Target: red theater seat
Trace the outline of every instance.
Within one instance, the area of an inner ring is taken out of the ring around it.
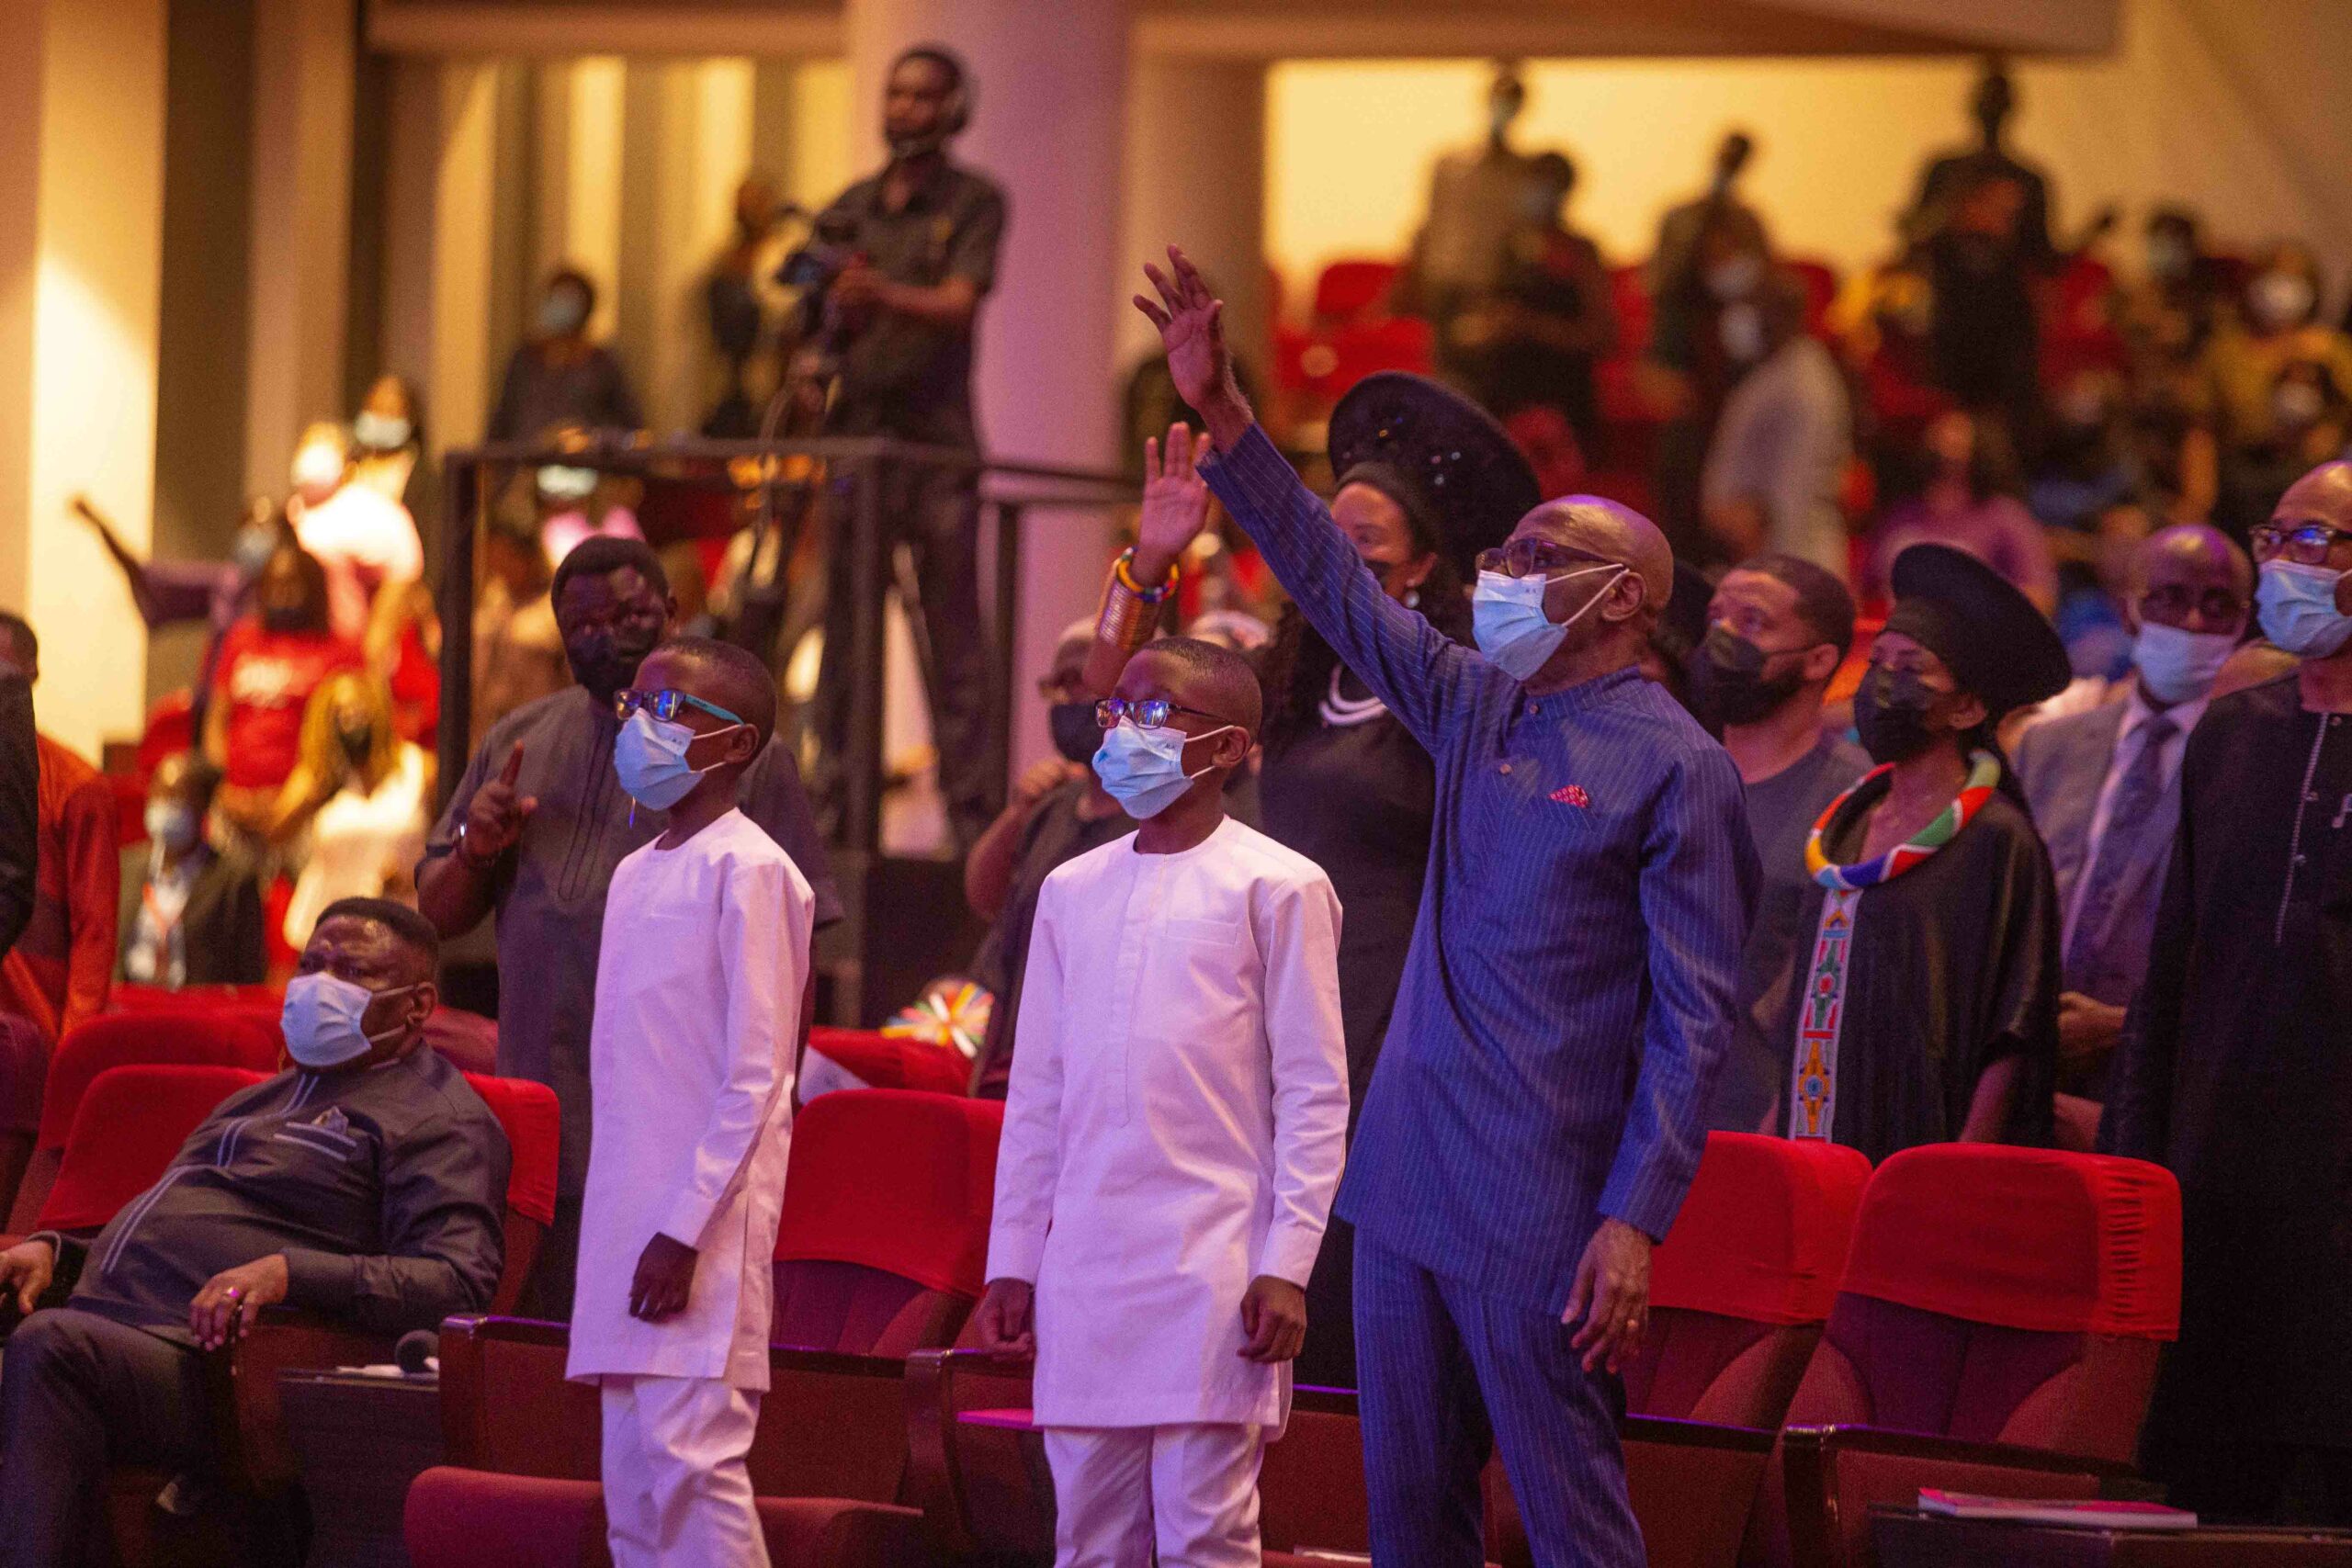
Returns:
[[[265,1074],[275,1069],[283,1048],[273,1020],[266,1021],[243,1010],[194,1010],[102,1014],[75,1028],[59,1044],[47,1070],[39,1129],[10,1212],[8,1230],[20,1233],[33,1228],[58,1175],[62,1152],[86,1091],[99,1075],[110,1068],[131,1066],[227,1066]]]
[[[1312,307],[1314,317],[1325,324],[1340,324],[1389,315],[1389,299],[1401,267],[1396,262],[1354,257],[1329,263],[1317,277]]]
[[[1830,1144],[1719,1132],[1711,1135],[1699,1171],[1672,1229],[1654,1256],[1650,1323],[1642,1348],[1624,1373],[1629,1410],[1636,1414],[1767,1429],[1777,1429],[1833,1305],[1855,1216],[1871,1168],[1859,1151]]]
[[[953,1096],[874,1089],[825,1094],[801,1110],[795,1128],[775,1255],[774,1343],[899,1359],[918,1348],[951,1345],[981,1291],[1003,1104]]]
[[[2177,1184],[2162,1167],[2114,1157],[1971,1145],[1920,1146],[1894,1156],[1874,1175],[1863,1196],[1843,1283],[1820,1345],[1792,1403],[1766,1493],[1750,1544],[1763,1561],[1840,1568],[1871,1562],[1866,1513],[1872,1504],[1910,1504],[1921,1485],[2021,1496],[2083,1496],[2128,1472],[2163,1343],[2177,1334],[2180,1274],[2180,1207]]]
[[[409,1560],[415,1568],[608,1568],[602,1487],[592,1482],[537,1478],[442,1467],[424,1472],[410,1488],[403,1530]],[[798,1499],[760,1497],[756,1503],[770,1561],[782,1568],[821,1568],[855,1563],[860,1568],[931,1568],[911,1517],[896,1510],[820,1510]]]
[[[534,1267],[545,1230],[554,1218],[560,1145],[560,1112],[554,1090],[537,1082],[469,1073],[464,1077],[500,1122],[510,1145],[511,1159],[503,1228],[503,1270],[490,1310],[497,1312],[511,1311]]]
[[[55,1177],[32,1228],[76,1232],[97,1230],[160,1178],[195,1130],[226,1097],[264,1079],[262,1073],[227,1066],[133,1066],[108,1068],[91,1082],[81,1101]]]
[[[820,1027],[811,1031],[808,1052],[826,1056],[869,1089],[908,1089],[934,1094],[963,1095],[967,1091],[972,1065],[956,1050],[913,1038],[889,1035],[877,1032]]]

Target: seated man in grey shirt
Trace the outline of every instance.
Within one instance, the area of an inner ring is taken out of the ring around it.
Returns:
[[[492,1299],[503,1262],[502,1214],[512,1152],[499,1122],[454,1066],[423,1045],[423,1024],[436,1004],[437,938],[417,912],[384,900],[352,898],[329,906],[318,922],[285,1004],[286,1044],[297,1066],[226,1100],[193,1133],[160,1179],[88,1242],[43,1232],[0,1254],[0,1306],[28,1314],[6,1341],[0,1389],[0,1563],[9,1568],[59,1568],[80,1562],[87,1535],[100,1527],[105,1465],[122,1461],[200,1472],[215,1461],[201,1352],[227,1344],[265,1307],[284,1303],[388,1333],[437,1325],[447,1315],[481,1310]],[[33,1310],[62,1269],[79,1272],[65,1307]]]
[[[614,773],[615,695],[635,679],[639,664],[669,632],[675,604],[655,552],[639,540],[600,536],[582,542],[556,570],[551,602],[576,685],[516,709],[488,731],[433,832],[416,878],[419,907],[447,938],[469,931],[494,910],[500,970],[498,1072],[551,1086],[561,1107],[561,1145],[557,1212],[521,1306],[532,1316],[569,1320],[591,1125],[589,1044],[605,894],[618,862],[664,831],[666,814],[634,806]],[[785,850],[815,890],[820,928],[841,918],[842,908],[788,744],[773,740],[742,776],[738,807]]]

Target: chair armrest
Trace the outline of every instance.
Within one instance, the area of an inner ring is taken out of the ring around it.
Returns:
[[[1853,1561],[1848,1546],[1865,1521],[1846,1517],[1846,1480],[1839,1475],[1839,1459],[1889,1461],[1899,1463],[1909,1495],[1857,1497],[1862,1508],[1874,1502],[1912,1504],[1918,1483],[1935,1485],[1952,1471],[1961,1490],[1992,1491],[2002,1482],[1984,1472],[2007,1472],[2029,1489],[2026,1495],[2062,1495],[2057,1483],[2075,1477],[2098,1489],[2132,1482],[2139,1474],[2133,1466],[2113,1460],[1860,1426],[1789,1427],[1781,1435],[1790,1542],[1794,1561],[1844,1568]]]
[[[273,1307],[227,1348],[206,1357],[208,1383],[215,1403],[216,1427],[230,1478],[246,1490],[265,1496],[283,1492],[300,1481],[300,1463],[286,1435],[277,1383],[280,1371],[390,1362],[396,1337],[365,1331],[314,1314]]]
[[[922,1510],[925,1537],[944,1561],[957,1561],[988,1551],[1009,1551],[1049,1561],[1053,1551],[1050,1491],[1045,1496],[1042,1534],[1033,1508],[1028,1518],[1000,1522],[977,1516],[974,1495],[992,1503],[1019,1489],[1022,1474],[1007,1475],[1002,1465],[984,1466],[978,1474],[967,1475],[970,1449],[958,1422],[965,1411],[1027,1404],[1034,1362],[1028,1358],[979,1350],[928,1349],[915,1352],[907,1361],[905,1375],[910,1453],[909,1500]]]

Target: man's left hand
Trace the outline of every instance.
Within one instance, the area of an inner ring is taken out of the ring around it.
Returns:
[[[1589,1373],[1602,1366],[1613,1375],[1638,1346],[1648,1311],[1652,1241],[1645,1234],[1618,1219],[1605,1218],[1582,1255],[1562,1321],[1568,1325],[1582,1322],[1571,1343],[1581,1353],[1583,1369]]]
[[[1305,1292],[1297,1285],[1273,1276],[1259,1276],[1250,1283],[1241,1304],[1242,1324],[1248,1339],[1238,1354],[1261,1364],[1277,1364],[1294,1359],[1302,1348],[1307,1321]]]
[[[660,1322],[683,1311],[688,1303],[698,1257],[695,1249],[663,1234],[656,1233],[647,1245],[638,1263],[631,1286],[629,1309],[632,1315],[649,1322]]]
[[[222,1271],[208,1281],[190,1302],[189,1327],[200,1349],[214,1350],[229,1343],[253,1325],[263,1308],[284,1302],[288,1290],[288,1269],[284,1254],[273,1253],[249,1263]]]

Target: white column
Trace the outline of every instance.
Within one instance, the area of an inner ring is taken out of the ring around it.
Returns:
[[[621,251],[621,183],[625,66],[618,57],[600,55],[543,66],[539,86],[532,281],[534,285],[559,266],[569,265],[583,270],[599,288],[596,314],[589,325],[592,337],[608,337],[617,314],[617,281]]]
[[[281,492],[300,428],[314,419],[345,417],[344,357],[347,285],[355,18],[352,0],[255,0],[253,80],[253,169],[245,479],[248,491]]]
[[[499,67],[486,63],[403,58],[393,79],[385,219],[383,352],[386,368],[403,374],[424,389],[428,437],[436,452],[481,440],[502,372],[492,333]]]
[[[1127,200],[1121,277],[1139,279],[1146,260],[1162,264],[1167,244],[1181,243],[1224,299],[1227,337],[1263,385],[1269,378],[1272,321],[1264,249],[1266,73],[1261,62],[1139,56],[1135,65],[1125,180]],[[1117,312],[1118,362],[1124,373],[1159,346],[1149,322],[1131,309]]]
[[[891,60],[907,45],[932,39],[954,47],[967,62],[976,89],[974,118],[955,156],[995,179],[1007,190],[1011,220],[999,261],[996,291],[981,311],[977,392],[984,443],[991,457],[1107,468],[1117,459],[1116,316],[1125,307],[1118,270],[1129,6],[1119,0],[847,0],[844,24],[865,167],[880,163],[881,91]],[[1093,606],[1106,562],[1107,530],[1099,513],[1032,513],[1024,560],[1015,670],[1023,677],[1044,669],[1058,627]],[[1047,752],[1045,715],[1017,679],[1012,705],[1014,769]]]
[[[141,725],[146,640],[141,623],[92,535],[68,513],[69,498],[83,491],[117,520],[134,549],[151,538],[163,201],[165,37],[164,0],[15,0],[0,60],[0,605],[23,613],[45,639],[42,681],[35,697],[43,729],[96,761],[104,739],[137,737]]]

